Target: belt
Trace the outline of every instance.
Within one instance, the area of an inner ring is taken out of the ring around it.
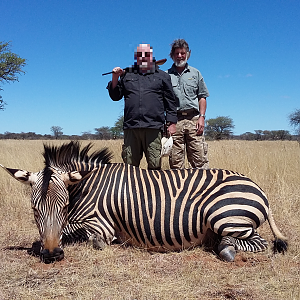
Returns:
[[[193,116],[191,115],[195,116],[199,114],[199,113],[196,109],[192,108],[193,109],[183,110],[177,111],[177,115],[181,117],[189,116]]]

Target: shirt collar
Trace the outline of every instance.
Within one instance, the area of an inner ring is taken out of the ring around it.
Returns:
[[[178,74],[175,64],[173,62],[173,64],[170,71],[172,72],[170,73],[177,73]],[[188,63],[186,63],[184,71],[181,73],[190,72],[190,69]]]

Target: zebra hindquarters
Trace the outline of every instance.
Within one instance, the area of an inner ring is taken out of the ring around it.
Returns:
[[[220,257],[226,261],[233,261],[237,250],[256,252],[263,251],[267,248],[267,242],[256,233],[256,229],[267,220],[269,211],[268,202],[263,192],[251,182],[244,182],[242,188],[241,185],[228,186],[219,192],[217,197],[213,198],[209,203],[204,211],[204,224],[219,236],[221,240],[217,251]]]

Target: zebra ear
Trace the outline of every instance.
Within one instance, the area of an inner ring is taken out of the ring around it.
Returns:
[[[0,164],[1,167],[5,170],[13,177],[17,180],[25,184],[32,185],[36,182],[37,178],[37,173],[34,173],[24,170],[17,169],[7,168]]]
[[[93,171],[74,171],[66,173],[63,174],[63,180],[67,186],[69,185],[73,185],[78,183],[84,179],[92,174],[96,169],[91,170]]]

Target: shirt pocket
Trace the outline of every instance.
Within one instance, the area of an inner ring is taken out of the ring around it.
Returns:
[[[186,95],[190,97],[195,97],[193,96],[197,95],[198,87],[197,83],[195,79],[191,79],[187,81],[184,85],[184,90]]]
[[[162,90],[162,80],[159,78],[155,76],[149,76],[145,78],[147,78],[147,79],[146,87],[144,88],[150,89],[148,90],[153,91],[158,92]]]
[[[178,87],[179,83],[179,81],[177,77],[175,76],[171,76],[171,80],[173,88],[173,89],[177,87]]]
[[[130,76],[126,76],[123,81],[124,86],[125,90],[130,92],[131,91],[135,91],[139,88],[138,79],[137,77]]]

